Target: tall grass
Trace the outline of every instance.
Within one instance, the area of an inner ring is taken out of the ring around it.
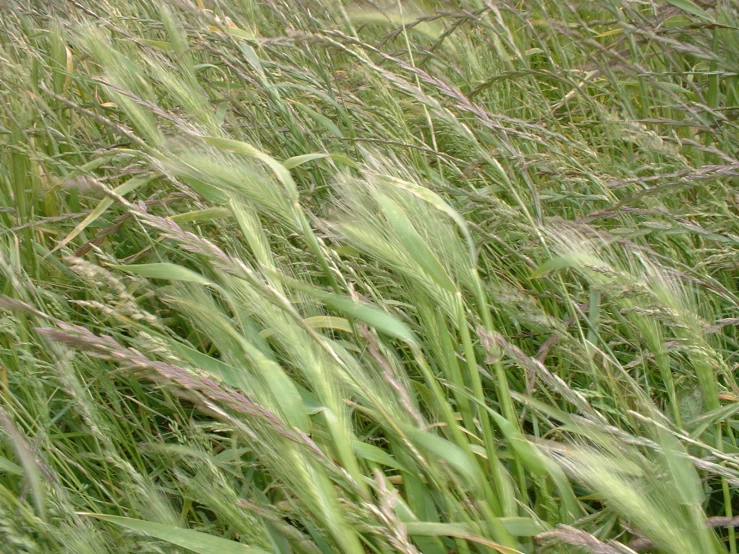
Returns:
[[[6,1],[0,21],[0,206],[0,428],[0,550],[10,552],[245,552],[303,553],[646,552],[736,554],[737,426],[737,291],[739,148],[739,7],[734,0],[646,2],[333,1]]]

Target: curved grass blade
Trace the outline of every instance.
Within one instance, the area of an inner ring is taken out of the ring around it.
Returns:
[[[204,285],[213,285],[214,283],[200,274],[176,264],[166,263],[153,263],[149,264],[121,265],[111,265],[110,267],[133,274],[149,278],[188,282],[196,283]]]
[[[452,293],[457,293],[457,288],[442,265],[413,225],[409,218],[398,204],[387,196],[381,193],[376,193],[376,199],[389,223],[400,239],[409,255],[416,261],[436,284],[443,289]]]
[[[216,551],[220,554],[268,554],[267,551],[190,529],[186,529],[158,523],[118,516],[82,512],[78,515],[84,515],[108,522],[161,540],[199,554],[212,554]]]
[[[381,179],[397,187],[407,191],[442,212],[455,222],[463,236],[468,246],[470,259],[474,262],[476,256],[475,249],[475,244],[470,233],[467,223],[461,215],[455,210],[440,196],[431,190],[411,182],[390,176],[382,176]]]
[[[376,307],[333,293],[325,291],[299,281],[287,278],[283,276],[282,280],[288,287],[298,290],[322,302],[326,305],[354,319],[360,320],[384,334],[401,340],[410,345],[418,345],[418,340],[412,331],[407,325],[391,314]]]
[[[50,255],[62,248],[72,241],[107,210],[115,201],[111,198],[105,197],[89,215],[81,222],[60,242],[48,253]],[[155,176],[151,174],[131,178],[125,183],[114,189],[113,192],[121,196],[133,191],[140,187],[149,183]]]

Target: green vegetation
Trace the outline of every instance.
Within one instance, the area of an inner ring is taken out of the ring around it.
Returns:
[[[739,293],[739,4],[736,0],[600,1],[381,0],[4,0],[0,28],[0,551],[12,553],[222,553],[329,554],[550,552],[704,554],[737,552],[739,465]]]

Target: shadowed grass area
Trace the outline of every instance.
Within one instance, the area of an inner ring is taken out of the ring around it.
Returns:
[[[734,1],[562,2],[266,0],[5,1],[0,27],[0,552],[307,553],[737,553],[737,363],[739,199],[739,5]]]

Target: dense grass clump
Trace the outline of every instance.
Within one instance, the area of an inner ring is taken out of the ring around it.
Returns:
[[[739,5],[735,0],[595,1],[380,0],[5,0],[0,25],[0,551],[12,553],[198,552],[299,554],[556,552],[692,554],[737,553],[739,305]]]

